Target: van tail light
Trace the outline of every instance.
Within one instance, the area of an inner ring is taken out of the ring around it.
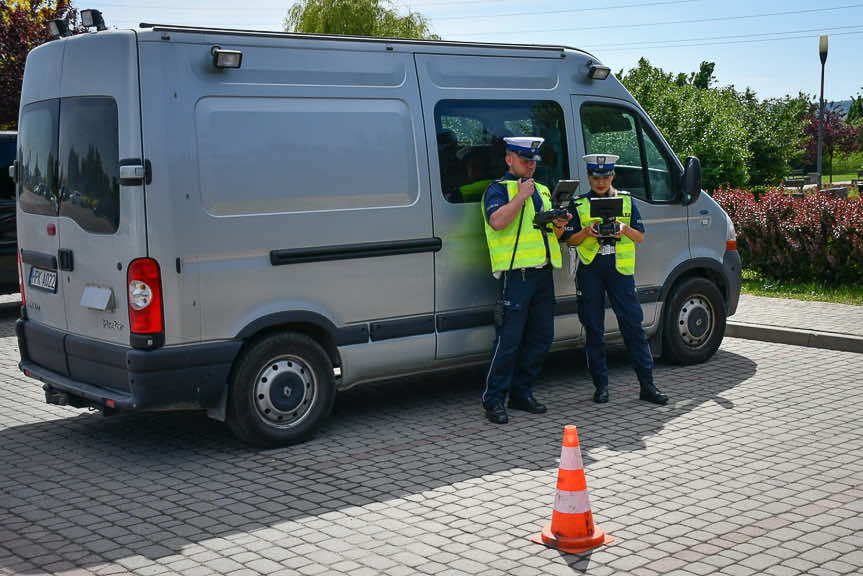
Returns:
[[[130,333],[142,335],[153,335],[162,334],[164,327],[160,269],[157,262],[150,258],[141,258],[131,262],[127,270],[128,302]],[[158,344],[156,339],[150,339],[148,347],[153,347]]]
[[[17,253],[18,276],[21,301],[21,305],[26,307],[25,285],[23,273],[23,268],[22,263],[21,252],[18,248]]]
[[[726,251],[733,251],[737,250],[737,241],[735,240],[727,240],[726,243]]]

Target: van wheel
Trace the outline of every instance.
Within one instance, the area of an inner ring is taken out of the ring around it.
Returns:
[[[704,362],[716,352],[724,336],[726,324],[726,313],[724,300],[719,290],[714,283],[704,278],[697,277],[688,279],[675,288],[664,311],[663,339],[663,357],[673,362],[684,365]]]
[[[313,435],[332,409],[335,396],[335,386],[331,361],[321,346],[311,338],[297,333],[280,333],[265,337],[253,343],[244,353],[235,369],[231,384],[227,422],[233,433],[242,440],[259,446],[279,446],[301,441]]]

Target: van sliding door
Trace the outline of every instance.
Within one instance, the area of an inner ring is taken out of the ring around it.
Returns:
[[[422,90],[426,137],[429,144],[430,171],[435,232],[443,241],[442,249],[435,255],[438,358],[489,355],[494,335],[491,312],[499,285],[492,275],[484,228],[481,200],[487,185],[506,174],[504,136],[540,136],[546,139],[540,151],[544,161],[538,163],[534,179],[553,189],[558,180],[571,178],[572,130],[569,100],[559,81],[560,54],[547,58],[538,50],[537,57],[501,57],[416,54],[416,61]],[[564,249],[564,269],[555,271],[556,308],[555,337],[557,341],[578,338],[582,329],[576,314],[574,285],[568,276],[568,257]],[[555,237],[550,234],[550,250],[562,250]]]

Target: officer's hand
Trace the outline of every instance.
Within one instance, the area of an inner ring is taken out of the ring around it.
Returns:
[[[600,236],[596,227],[598,225],[594,224],[589,227],[585,229],[586,233],[586,235],[594,238],[598,238]]]
[[[617,233],[613,236],[616,238],[620,238],[623,234],[626,227],[626,225],[622,222],[617,222]]]
[[[531,196],[534,192],[534,181],[531,177],[530,179],[520,179],[518,185],[518,195],[522,202]]]
[[[553,226],[556,228],[561,228],[567,224],[571,220],[572,216],[568,211],[565,218],[557,218],[553,220]]]

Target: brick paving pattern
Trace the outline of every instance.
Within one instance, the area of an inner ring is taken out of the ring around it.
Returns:
[[[691,368],[658,364],[656,380],[673,401],[664,408],[637,401],[637,384],[624,351],[615,347],[610,353],[611,403],[596,406],[581,351],[551,355],[535,394],[551,408],[546,416],[513,412],[508,426],[494,426],[483,419],[479,401],[483,372],[474,370],[368,386],[341,394],[332,417],[313,441],[283,449],[255,450],[234,440],[223,425],[196,414],[102,415],[45,405],[39,384],[17,371],[18,352],[13,329],[16,306],[0,304],[0,574],[184,574],[301,574],[445,574],[735,575],[860,574],[863,560],[863,355],[727,338],[713,360]],[[578,425],[595,521],[617,539],[613,545],[571,557],[529,541],[550,520],[563,426]]]
[[[859,306],[821,302],[811,302],[796,300],[745,295],[741,295],[737,313],[729,319],[730,321],[779,327],[826,332],[831,332],[863,337],[863,306]]]

